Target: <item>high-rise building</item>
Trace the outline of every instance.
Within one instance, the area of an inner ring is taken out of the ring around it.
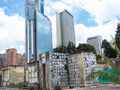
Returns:
[[[94,47],[96,51],[97,54],[102,55],[102,46],[101,48],[102,44],[102,40],[100,35],[97,36],[91,37],[90,36],[87,40],[87,43]]]
[[[48,20],[47,16],[44,15],[44,0],[26,0],[26,33],[25,31],[26,36],[25,40],[26,44],[25,47],[26,45],[26,50],[24,51],[26,51],[25,55],[26,53],[26,58],[28,61],[28,62],[32,60],[36,60],[34,61],[38,60],[38,56],[39,54],[44,52],[51,51],[52,49],[52,34],[51,23],[49,19]]]
[[[75,36],[74,27],[74,23],[72,14],[71,14],[66,10],[62,11],[64,12],[58,13],[56,15],[56,26],[57,34],[56,32],[57,36],[57,47],[61,46],[64,45],[62,46],[67,46],[69,42],[72,42],[75,46]]]

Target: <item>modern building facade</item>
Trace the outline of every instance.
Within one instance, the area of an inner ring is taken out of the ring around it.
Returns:
[[[51,23],[49,19],[48,20],[47,16],[44,15],[44,0],[26,0],[26,26],[25,39],[26,45],[25,43],[26,51],[25,49],[26,58],[28,61],[28,62],[32,60],[32,59],[37,61],[38,60],[38,56],[39,54],[44,52],[51,51],[52,49],[52,34]]]
[[[64,45],[62,46],[67,46],[69,42],[72,42],[75,46],[75,36],[74,27],[74,23],[72,14],[70,14],[67,10],[63,10],[65,11],[56,14],[56,26],[57,34],[56,32],[57,36],[57,47],[61,46]]]
[[[102,39],[100,35],[92,37],[90,37],[87,39],[87,43],[94,47],[96,51],[97,54],[102,55]]]

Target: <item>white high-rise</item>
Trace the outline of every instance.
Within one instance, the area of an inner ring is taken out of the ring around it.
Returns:
[[[102,44],[102,40],[100,35],[97,36],[91,37],[90,36],[87,40],[87,43],[94,47],[96,51],[96,54],[102,55],[102,47],[101,49]]]
[[[75,46],[75,36],[74,27],[74,23],[72,14],[70,14],[67,10],[63,10],[65,11],[56,14],[56,23],[57,37],[57,47],[61,46],[64,45],[62,46],[67,46],[69,42],[72,42]]]

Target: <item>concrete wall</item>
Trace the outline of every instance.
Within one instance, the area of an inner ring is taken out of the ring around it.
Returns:
[[[38,83],[38,71],[39,73],[38,66],[38,62],[32,62],[28,64],[28,82],[34,84],[34,83]]]
[[[20,82],[24,82],[24,67],[23,66],[19,66],[11,65],[12,66],[7,66],[3,68],[2,69],[2,79],[3,83],[2,81],[3,86],[7,86],[11,84],[18,84]]]
[[[40,75],[39,73],[40,77],[40,81],[41,79],[40,83],[42,88],[47,88],[47,90],[51,90],[52,89],[56,87],[54,86],[60,85],[58,86],[63,86],[68,85],[68,80],[67,69],[65,69],[65,65],[67,65],[66,62],[67,54],[62,53],[48,52],[49,53],[44,53],[40,55],[40,62],[41,60],[40,64],[40,68],[39,66],[40,70]]]

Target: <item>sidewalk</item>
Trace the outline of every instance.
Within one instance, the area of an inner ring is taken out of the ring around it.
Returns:
[[[79,88],[69,89],[72,90],[120,90],[120,84],[99,84],[97,86],[85,87]]]

